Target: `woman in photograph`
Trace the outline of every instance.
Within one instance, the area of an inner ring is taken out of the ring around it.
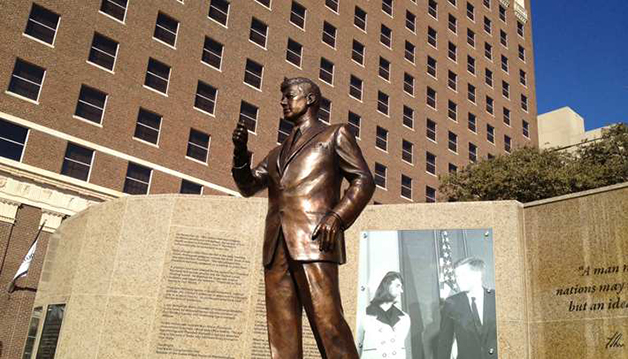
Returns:
[[[406,358],[405,341],[410,329],[410,316],[397,307],[400,303],[401,295],[403,292],[403,282],[400,273],[392,271],[386,274],[381,281],[375,293],[374,297],[366,309],[366,314],[363,320],[362,331],[360,337],[359,347],[362,359],[387,358]]]

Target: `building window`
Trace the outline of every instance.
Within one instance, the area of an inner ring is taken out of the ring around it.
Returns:
[[[492,60],[492,45],[487,42],[485,42],[485,56],[488,60]]]
[[[503,81],[502,82],[502,94],[505,98],[509,99],[510,97],[510,86],[507,82]]]
[[[427,119],[426,126],[426,137],[431,140],[435,142],[437,141],[437,127],[436,122],[433,121],[429,119]]]
[[[467,55],[467,71],[472,74],[475,75],[475,58],[470,55]]]
[[[103,92],[87,86],[83,85],[82,84],[75,112],[76,116],[94,123],[99,124],[101,123],[104,113],[107,100],[107,94]]]
[[[501,21],[506,22],[506,8],[501,5],[499,5],[499,17]]]
[[[526,72],[524,70],[520,70],[519,74],[519,78],[521,85],[526,86],[527,86],[527,79]]]
[[[448,19],[448,27],[453,33],[457,33],[457,19],[451,14],[449,14]]]
[[[469,143],[468,149],[469,151],[469,161],[472,162],[476,162],[477,160],[477,146],[472,143]]]
[[[401,196],[408,199],[412,200],[412,179],[409,177],[402,174],[401,177]]]
[[[142,194],[148,194],[151,179],[152,171],[150,168],[133,163],[129,162],[123,190],[124,193],[141,195]]]
[[[388,15],[392,17],[393,15],[393,0],[382,0],[382,11],[386,13]]]
[[[367,18],[367,13],[363,10],[360,8],[356,6],[355,8],[354,17],[354,25],[360,29],[366,32]]]
[[[186,155],[187,157],[195,159],[204,163],[208,162],[207,161],[209,148],[210,137],[208,134],[192,129],[191,128],[190,132]]]
[[[476,133],[477,131],[477,120],[475,115],[471,113],[468,113],[468,129],[473,132]]]
[[[328,99],[324,97],[321,97],[321,101],[319,110],[318,115],[318,119],[323,122],[329,124],[330,122],[332,107],[332,102]]]
[[[264,23],[254,17],[253,16],[251,23],[249,38],[251,41],[265,49],[266,47],[266,43],[268,30],[268,26]]]
[[[484,30],[489,34],[493,33],[492,32],[492,21],[488,18],[485,15],[484,20]]]
[[[448,87],[454,91],[458,90],[457,89],[457,74],[456,74],[450,70],[448,72]]]
[[[242,122],[245,126],[250,132],[255,133],[256,129],[258,111],[258,107],[249,103],[245,101],[241,101],[240,113],[239,118],[239,122]]]
[[[511,147],[511,139],[509,136],[505,135],[504,138],[504,148],[505,152],[510,153],[512,148]]]
[[[387,115],[388,115],[389,105],[389,96],[383,92],[382,91],[378,91],[378,99],[377,110],[381,113]]]
[[[390,62],[381,56],[379,59],[379,76],[388,81],[390,80]]]
[[[414,45],[408,41],[405,41],[405,53],[404,55],[406,59],[412,63],[414,63],[415,55],[415,45]]]
[[[426,171],[431,174],[436,175],[436,156],[430,152],[426,152]]]
[[[475,34],[471,29],[467,29],[467,42],[471,47],[475,48]]]
[[[167,65],[151,58],[149,59],[146,76],[144,84],[149,87],[165,94],[167,94],[170,72],[171,68]]]
[[[429,0],[428,3],[428,13],[433,17],[436,19],[437,19],[438,15],[438,5],[436,1],[434,0]]]
[[[90,149],[72,143],[68,143],[61,170],[61,174],[81,180],[88,181],[93,158],[94,151]]]
[[[454,102],[450,100],[448,100],[448,118],[454,121],[457,121],[457,104]]]
[[[138,114],[137,122],[134,134],[134,137],[150,143],[157,144],[159,139],[160,126],[162,120],[162,116],[147,110],[140,108]]]
[[[336,36],[337,30],[334,26],[327,22],[323,23],[322,37],[322,41],[333,48],[335,48]]]
[[[261,89],[262,82],[263,76],[263,65],[249,59],[247,59],[245,67],[244,82],[249,85],[253,86],[254,88]]]
[[[100,11],[124,23],[127,8],[127,4],[128,0],[103,0],[101,4]]]
[[[392,47],[392,30],[389,28],[382,24],[381,27],[380,42],[384,45],[390,48]]]
[[[303,29],[305,28],[306,10],[306,8],[300,4],[294,1],[293,0],[291,7],[290,22],[300,28]]]
[[[451,42],[448,42],[448,57],[455,62],[457,61],[457,49],[456,45]]]
[[[157,17],[155,30],[153,37],[162,41],[171,46],[175,47],[177,34],[178,32],[179,22],[173,18],[160,12],[159,12]]]
[[[494,101],[490,96],[486,96],[486,110],[489,114],[493,115],[494,113]]]
[[[377,186],[385,189],[386,187],[386,177],[387,167],[381,164],[376,162],[375,164],[374,175],[374,179],[375,183]]]
[[[507,33],[502,30],[500,30],[500,42],[504,47],[508,47]]]
[[[289,38],[288,40],[286,56],[286,60],[291,63],[297,66],[297,67],[301,67],[302,45],[295,41]]]
[[[454,133],[450,131],[448,133],[448,146],[449,150],[453,151],[453,152],[457,153],[457,144],[458,136]]]
[[[376,135],[375,146],[380,149],[384,151],[387,151],[387,146],[388,130],[385,129],[377,125],[376,130]]]
[[[33,64],[23,61],[18,58],[16,60],[14,69],[9,84],[8,91],[17,95],[36,101],[38,101],[45,76],[45,69]]]
[[[212,19],[225,26],[227,25],[229,9],[230,5],[229,1],[225,0],[210,0],[210,7],[208,17]]]
[[[337,13],[338,11],[338,0],[325,0],[325,4],[328,8]]]
[[[403,108],[403,117],[402,121],[403,125],[407,127],[412,129],[413,128],[414,120],[414,110],[408,106],[404,105]]]
[[[33,3],[24,33],[29,36],[42,41],[53,46],[60,19],[59,15],[52,12],[38,5]]]
[[[282,118],[281,118],[279,122],[277,142],[281,144],[282,143],[283,143],[290,134],[292,132],[294,125],[290,122]]]
[[[271,7],[271,0],[256,0],[257,2],[270,9]]]
[[[410,142],[404,139],[402,139],[402,156],[401,154],[402,160],[403,160],[411,164],[413,163],[413,143]]]
[[[503,110],[503,121],[506,125],[510,126],[511,123],[510,118],[510,110],[504,107]]]
[[[364,65],[364,60],[365,46],[359,42],[354,39],[353,41],[352,48],[352,59],[356,62],[361,65]]]
[[[521,108],[525,111],[527,112],[528,110],[528,100],[527,96],[526,96],[522,94],[521,97]]]
[[[475,104],[476,102],[476,87],[471,84],[468,84],[468,100]]]
[[[199,184],[197,184],[193,182],[182,179],[180,190],[181,195],[182,194],[195,194],[199,195],[202,194],[203,186]]]
[[[407,73],[404,73],[404,83],[403,87],[405,92],[410,95],[414,97],[414,85],[415,81],[414,77]]]
[[[525,62],[525,48],[523,46],[519,45],[518,46],[518,55],[519,59]]]
[[[415,14],[411,13],[410,11],[406,11],[406,20],[405,24],[406,28],[412,32],[415,32],[416,28],[416,18]]]
[[[435,90],[429,87],[427,87],[427,99],[426,101],[429,106],[435,109],[436,109],[437,94]]]
[[[488,86],[493,87],[493,75],[492,71],[487,68],[486,70],[485,68],[485,82]]]
[[[529,123],[527,121],[523,120],[522,121],[522,134],[527,138],[529,138]]]
[[[115,64],[118,48],[118,43],[95,32],[93,39],[88,59],[89,62],[104,68],[108,70],[113,71]]]
[[[321,58],[319,76],[320,79],[326,82],[331,85],[333,85],[334,64],[328,60],[324,58]]]
[[[349,129],[356,138],[359,138],[360,134],[361,117],[359,115],[349,111],[348,114],[348,121]]]
[[[203,49],[201,61],[219,70],[220,70],[223,51],[223,45],[220,43],[206,36]]]
[[[519,21],[517,21],[517,32],[519,36],[523,38],[525,33],[524,24]]]
[[[487,141],[494,144],[495,138],[495,128],[489,124],[487,124]]]
[[[501,56],[501,67],[504,72],[508,73],[508,58],[506,56],[502,55]]]
[[[363,81],[357,77],[353,75],[350,76],[349,92],[350,96],[351,96],[356,99],[361,101],[362,99],[362,91]]]
[[[429,186],[426,186],[426,203],[435,203],[436,201],[436,189],[433,188]]]
[[[28,128],[23,127],[4,120],[5,119],[0,119],[0,157],[8,158],[8,159],[21,162],[29,131]]]
[[[457,166],[451,163],[449,163],[448,170],[449,173],[453,173],[457,172],[458,168]]]
[[[427,73],[435,78],[437,77],[437,61],[433,58],[428,55],[427,58]]]
[[[217,89],[212,86],[201,81],[198,81],[196,94],[195,97],[194,107],[200,110],[209,114],[214,115],[217,93]]]
[[[468,18],[472,21],[474,21],[475,17],[474,10],[474,5],[473,5],[469,2],[467,2],[466,7],[466,14]]]
[[[449,2],[452,6],[456,7],[457,5],[457,1],[455,0],[449,0]]]
[[[430,27],[428,27],[428,43],[432,46],[436,48],[437,46],[437,31]]]

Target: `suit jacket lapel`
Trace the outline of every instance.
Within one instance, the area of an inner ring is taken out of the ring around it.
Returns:
[[[305,146],[307,144],[317,135],[326,129],[326,126],[319,124],[313,126],[309,129],[303,134],[301,136],[291,150],[286,161],[284,162],[283,167],[281,172],[283,173],[291,161]],[[284,143],[284,147],[288,141],[287,140]]]

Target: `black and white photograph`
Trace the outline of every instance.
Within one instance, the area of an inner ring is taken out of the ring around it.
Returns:
[[[386,358],[429,359],[479,359],[498,358],[495,301],[495,273],[492,229],[444,229],[432,230],[370,231],[362,233],[360,242],[358,284],[357,345],[361,359]]]

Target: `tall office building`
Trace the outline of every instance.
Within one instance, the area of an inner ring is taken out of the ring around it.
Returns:
[[[30,276],[20,286],[36,286],[48,236],[64,218],[96,202],[128,194],[191,193],[236,195],[230,172],[232,147],[231,132],[240,119],[250,128],[250,148],[255,163],[289,134],[291,126],[281,120],[279,85],[284,77],[305,76],[316,80],[324,96],[319,118],[329,124],[350,123],[379,186],[373,199],[377,203],[431,202],[438,199],[438,176],[486,157],[507,153],[517,146],[538,145],[532,38],[528,0],[158,0],[101,0],[69,1],[1,1],[0,12],[5,15],[0,34],[0,168],[0,232],[3,254],[0,284],[8,284],[41,224],[44,230]],[[0,329],[0,339],[9,358],[21,357],[27,337],[28,320],[21,317]],[[10,310],[30,310],[32,291],[15,293]]]

